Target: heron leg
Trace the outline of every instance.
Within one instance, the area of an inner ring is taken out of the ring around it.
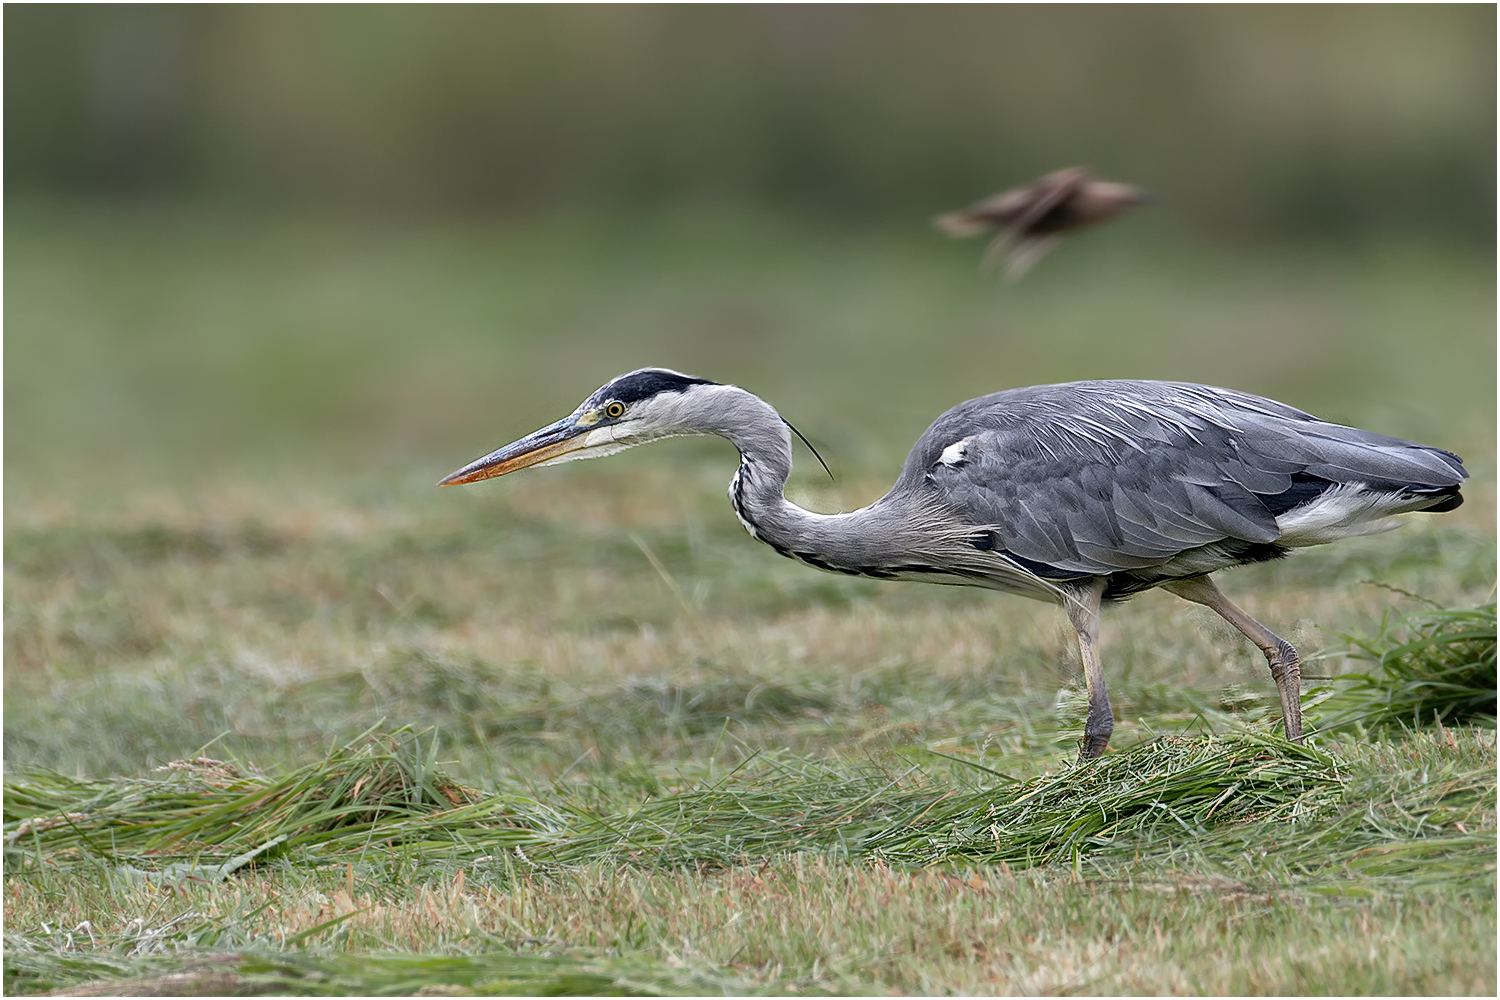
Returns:
[[[1101,756],[1108,745],[1114,722],[1098,651],[1100,624],[1100,605],[1106,582],[1102,577],[1082,585],[1068,588],[1064,606],[1072,626],[1077,634],[1087,689],[1089,705],[1080,757],[1089,758]]]
[[[1300,699],[1300,659],[1294,647],[1230,601],[1206,574],[1162,584],[1163,588],[1189,601],[1209,607],[1257,645],[1265,655],[1279,692],[1286,735],[1291,742],[1302,743]]]

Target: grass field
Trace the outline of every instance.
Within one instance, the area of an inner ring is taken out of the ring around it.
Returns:
[[[959,399],[1007,385],[1108,375],[1193,379],[1263,392],[1328,417],[1453,448],[1475,473],[1464,508],[1376,536],[1223,575],[1224,590],[1304,650],[1308,718],[1335,718],[1316,679],[1371,668],[1358,642],[1401,613],[1494,600],[1494,266],[1454,252],[1399,247],[1265,253],[1176,247],[1165,230],[1106,231],[1064,248],[1015,289],[974,276],[975,248],[715,210],[653,218],[405,225],[20,204],[6,218],[5,991],[180,993],[636,992],[641,993],[1494,993],[1496,736],[1492,721],[1407,730],[1353,725],[1296,750],[1274,737],[1275,694],[1260,654],[1206,610],[1147,593],[1105,617],[1104,658],[1118,719],[1111,755],[1083,768],[1073,762],[1084,705],[1069,635],[1055,608],[983,592],[843,579],[796,566],[745,537],[722,496],[734,462],[727,444],[689,441],[468,488],[434,490],[439,475],[566,412],[610,375],[651,363],[745,384],[775,402],[833,460],[834,484],[801,464],[789,492],[818,509],[851,508],[877,497],[926,421]]]

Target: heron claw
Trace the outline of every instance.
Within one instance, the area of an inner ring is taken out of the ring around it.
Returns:
[[[1085,735],[1080,742],[1079,761],[1097,758],[1103,755],[1108,747],[1109,735]]]

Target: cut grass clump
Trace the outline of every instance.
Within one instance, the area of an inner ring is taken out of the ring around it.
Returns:
[[[184,856],[213,858],[278,842],[287,850],[326,844],[366,844],[378,834],[381,843],[402,839],[437,814],[471,812],[482,796],[442,775],[436,768],[437,737],[400,730],[382,737],[370,734],[331,752],[327,758],[274,779],[206,756],[163,765],[163,779],[81,780],[47,772],[6,784],[5,806],[7,866],[51,855],[81,852],[117,859],[126,856],[161,860]],[[505,812],[504,803],[491,799],[481,811],[488,816]]]
[[[1314,748],[1256,734],[1157,739],[1118,754],[1026,781],[996,784],[984,768],[965,769],[934,754],[895,774],[877,765],[756,753],[726,775],[679,776],[676,785],[646,773],[490,796],[457,785],[434,771],[436,740],[405,732],[336,749],[327,760],[272,779],[207,759],[178,763],[160,780],[83,781],[46,774],[7,783],[7,866],[11,872],[102,857],[134,874],[149,868],[160,878],[189,874],[222,879],[277,847],[278,864],[378,866],[392,863],[396,850],[430,867],[461,866],[507,881],[518,871],[547,873],[606,862],[662,871],[724,869],[746,861],[806,853],[908,866],[1002,864],[1018,868],[1132,862],[1154,868],[1175,865],[1243,878],[1339,880],[1359,865],[1367,877],[1402,872],[1430,881],[1494,880],[1494,768],[1440,748],[1415,772],[1364,769]],[[1494,747],[1478,741],[1481,758]]]
[[[923,764],[896,775],[877,767],[767,757],[759,770],[649,801],[589,834],[594,857],[651,858],[672,868],[707,863],[723,865],[790,851],[827,852],[846,857],[869,856],[897,865],[1001,863],[1020,868],[1049,865],[1103,852],[1161,849],[1220,827],[1257,823],[1267,828],[1338,811],[1346,778],[1336,761],[1317,751],[1268,736],[1237,734],[1223,737],[1162,737],[1118,754],[1025,782],[972,784]]]
[[[1443,609],[1408,615],[1383,624],[1375,636],[1345,635],[1354,657],[1376,663],[1369,673],[1347,673],[1332,679],[1346,684],[1320,705],[1325,716],[1319,728],[1327,733],[1358,725],[1369,727],[1419,727],[1436,723],[1447,725],[1471,723],[1494,725],[1496,716],[1496,604],[1470,609]]]
[[[889,830],[869,845],[883,857],[915,865],[969,860],[1029,867],[1128,846],[1132,852],[1157,840],[1178,841],[1203,835],[1214,828],[1237,824],[1284,825],[1337,809],[1345,779],[1336,760],[1314,749],[1269,736],[1242,735],[1219,738],[1161,738],[1058,774],[1027,781],[1012,798],[986,794],[957,797],[930,810],[923,825]]]

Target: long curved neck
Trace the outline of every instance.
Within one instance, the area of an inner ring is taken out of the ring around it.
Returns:
[[[709,383],[695,385],[685,391],[662,393],[650,403],[643,438],[712,433],[732,441],[742,458],[729,490],[730,501],[746,530],[781,553],[820,569],[863,576],[992,587],[1051,602],[1061,599],[1063,593],[992,549],[994,536],[971,523],[925,486],[924,471],[909,464],[890,492],[867,507],[849,513],[826,515],[808,511],[786,500],[783,491],[793,466],[789,427],[769,404],[739,387]]]
[[[895,516],[894,493],[868,507],[850,513],[827,515],[808,511],[787,500],[783,491],[792,469],[792,449],[789,428],[772,406],[745,390],[732,386],[715,386],[712,405],[702,407],[694,416],[694,430],[728,438],[740,452],[741,463],[729,488],[729,499],[741,521],[752,536],[785,554],[821,569],[865,573],[900,562],[905,532],[900,529],[911,521]]]

